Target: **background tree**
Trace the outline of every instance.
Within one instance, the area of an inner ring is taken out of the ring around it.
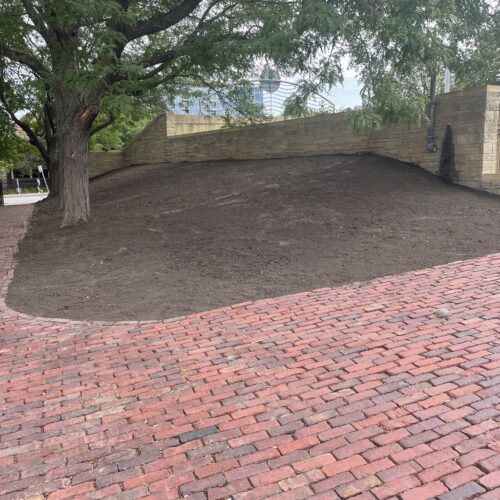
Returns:
[[[479,0],[442,0],[437,2],[416,0],[372,2],[372,16],[365,20],[356,15],[356,2],[352,2],[352,18],[362,36],[354,41],[351,50],[351,58],[361,71],[363,108],[353,115],[355,128],[378,128],[384,123],[396,124],[402,120],[416,122],[427,119],[426,110],[432,90],[431,82],[436,80],[438,92],[443,90],[445,68],[449,68],[455,76],[455,89],[461,89],[495,82],[494,74],[498,75],[500,68],[498,37],[498,2]]]
[[[0,114],[0,173],[7,171],[19,166],[24,167],[32,166],[36,163],[40,163],[40,159],[37,150],[24,138],[20,134],[6,117]]]
[[[12,79],[7,78],[5,62],[0,57],[0,157],[4,168],[13,168],[29,162],[30,157],[32,159],[31,163],[43,161],[48,165],[55,159],[55,151],[51,151],[51,146],[55,143],[51,139],[51,133],[45,134],[44,127],[44,105],[31,90],[19,73]],[[18,70],[22,72],[21,66]]]
[[[489,4],[482,0],[85,0],[0,0],[0,67],[3,77],[0,92],[0,108],[16,123],[23,109],[39,115],[38,131],[26,123],[19,123],[51,169],[64,213],[63,225],[73,224],[90,216],[88,185],[88,154],[90,137],[113,122],[128,97],[140,99],[160,85],[173,85],[182,78],[216,85],[237,82],[249,75],[258,61],[268,60],[282,73],[301,73],[311,85],[329,86],[342,80],[341,62],[347,55],[360,70],[365,101],[376,105],[389,116],[400,116],[412,92],[399,90],[416,66],[422,65],[433,70],[457,48],[474,41],[489,15]],[[387,109],[377,99],[388,95],[399,107]],[[387,85],[388,75],[394,75],[398,85]],[[398,90],[400,99],[393,100],[392,88]]]
[[[500,85],[500,14],[499,3],[496,1],[496,9],[492,13],[480,26],[474,39],[468,44],[458,48],[459,52],[450,65],[455,74],[455,87],[462,88],[472,87],[485,84]]]
[[[137,97],[123,96],[115,103],[106,101],[105,105],[111,108],[104,112],[95,120],[95,128],[100,127],[92,136],[90,142],[90,149],[93,151],[103,151],[120,150],[152,120],[161,112],[167,109],[168,101],[168,95],[160,88],[156,88],[139,98]]]

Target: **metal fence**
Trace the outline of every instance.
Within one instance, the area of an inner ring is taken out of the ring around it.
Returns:
[[[45,193],[46,189],[43,180],[39,178],[18,178],[14,179],[9,179],[5,188],[10,190],[14,190],[22,192],[27,192],[27,190],[31,190],[31,192],[36,192],[40,187]]]

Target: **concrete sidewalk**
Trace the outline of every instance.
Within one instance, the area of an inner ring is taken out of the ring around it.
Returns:
[[[33,204],[44,199],[48,196],[48,193],[28,193],[24,194],[4,195],[4,202],[5,206],[24,205],[29,204]]]

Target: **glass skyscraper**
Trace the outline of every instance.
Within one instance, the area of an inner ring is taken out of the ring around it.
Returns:
[[[199,115],[210,115],[223,116],[228,114],[236,116],[240,114],[232,107],[228,101],[222,98],[216,93],[209,89],[201,87],[194,87],[189,90],[198,95],[189,97],[179,96],[175,96],[172,112],[176,114]],[[252,89],[252,101],[262,109],[264,105],[263,100],[263,92],[260,86],[255,85]]]

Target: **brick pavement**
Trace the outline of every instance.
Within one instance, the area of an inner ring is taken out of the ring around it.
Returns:
[[[300,498],[417,499],[500,499],[500,253],[480,258],[334,289],[325,289],[234,306],[158,323],[98,323],[34,318],[9,310],[0,297],[0,498],[186,498],[195,499]],[[2,235],[0,242],[0,294],[3,298],[12,272],[12,254],[31,209],[24,207],[0,208]]]

